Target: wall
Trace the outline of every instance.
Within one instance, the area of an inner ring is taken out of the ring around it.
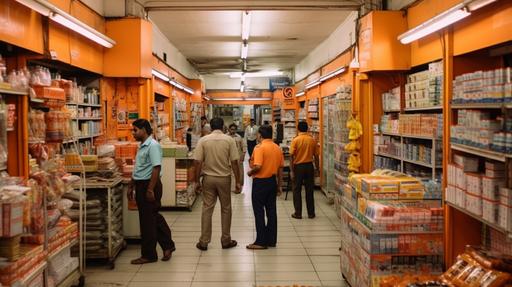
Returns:
[[[162,60],[164,51],[167,55],[167,64],[171,66],[180,73],[186,77],[190,79],[195,79],[199,78],[199,75],[192,65],[191,65],[179,50],[173,45],[172,45],[166,37],[153,22],[153,53],[157,54],[157,56]]]
[[[206,88],[209,90],[236,90],[240,89],[241,79],[239,78],[230,78],[227,76],[221,75],[217,76],[213,75],[207,75],[203,76],[205,83]],[[249,87],[252,89],[262,89],[269,90],[269,78],[246,78],[245,82],[247,87]]]
[[[415,2],[417,1],[415,0],[388,0],[388,9],[391,10],[399,10],[405,7],[406,6],[410,5]]]
[[[299,64],[295,66],[295,82],[299,81],[305,78],[311,73],[315,71],[335,58],[355,43],[355,31],[357,15],[357,12],[352,12],[347,18],[330,36],[303,59]]]
[[[123,3],[124,6],[124,1],[116,0],[110,0],[106,1],[102,0],[81,0],[81,2],[93,10],[100,15],[104,16],[105,12],[104,5],[108,5],[106,3],[110,2],[114,2],[119,1]]]

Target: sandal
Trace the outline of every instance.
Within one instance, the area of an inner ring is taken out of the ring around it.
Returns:
[[[226,244],[227,245],[222,245],[222,249],[227,249],[232,248],[237,246],[237,241],[233,240],[231,240],[230,243]]]
[[[135,259],[131,261],[131,264],[138,265],[146,264],[149,263],[153,263],[157,261],[158,260],[151,260],[141,257],[136,259]]]
[[[163,252],[163,257],[160,259],[163,261],[169,261],[171,259],[172,255],[172,254],[176,249],[174,246],[173,248],[166,250]]]
[[[256,250],[263,250],[268,248],[265,246],[258,245],[254,244],[250,244],[246,246],[247,249]]]
[[[302,216],[300,215],[298,215],[294,213],[290,216],[293,218],[298,219],[302,219]]]

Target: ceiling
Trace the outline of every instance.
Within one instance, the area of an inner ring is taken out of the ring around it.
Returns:
[[[148,15],[170,41],[195,67],[202,74],[217,74],[240,71],[242,67],[241,52],[242,10],[248,10],[252,12],[247,67],[248,72],[253,72],[265,70],[290,70],[334,31],[357,6],[357,0],[305,1],[276,0],[268,1],[259,0],[247,1],[226,0],[222,1],[202,1],[198,0],[180,1],[139,1],[145,5]]]

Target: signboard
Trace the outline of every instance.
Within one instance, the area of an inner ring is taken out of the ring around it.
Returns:
[[[283,96],[283,101],[282,108],[285,109],[296,109],[296,102],[295,91],[293,87],[285,87],[287,88],[283,88],[282,92]]]
[[[291,81],[290,78],[286,77],[272,77],[270,78],[269,79],[269,89],[270,91],[274,91],[278,89],[289,87],[291,85]]]

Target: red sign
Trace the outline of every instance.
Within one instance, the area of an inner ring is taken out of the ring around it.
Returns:
[[[295,92],[294,88],[290,87],[289,87],[282,89],[283,97],[283,109],[295,109],[296,107],[296,101]]]

